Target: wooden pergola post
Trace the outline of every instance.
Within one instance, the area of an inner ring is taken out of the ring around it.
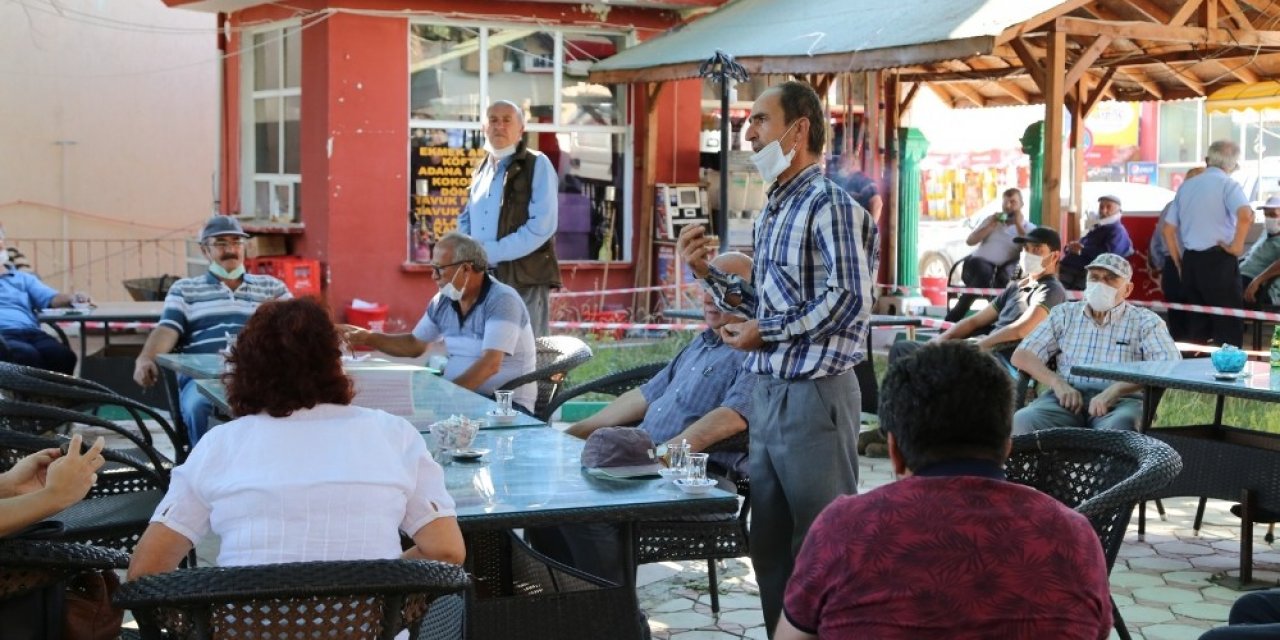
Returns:
[[[883,117],[884,135],[883,156],[885,160],[884,167],[888,188],[882,198],[884,202],[884,216],[887,221],[887,229],[881,229],[883,265],[887,265],[887,273],[884,280],[889,283],[898,283],[897,262],[898,243],[896,231],[899,227],[900,221],[898,210],[899,168],[898,150],[899,102],[899,82],[896,74],[891,72],[885,73],[878,72],[883,78],[885,108]]]
[[[1044,226],[1063,232],[1060,194],[1063,169],[1063,143],[1064,134],[1063,109],[1066,97],[1066,34],[1056,28],[1056,23],[1051,26],[1046,38],[1047,52],[1042,88],[1045,106],[1043,195],[1041,220]]]
[[[655,238],[654,220],[656,180],[658,112],[656,108],[658,98],[663,87],[663,81],[638,84],[637,89],[643,92],[645,99],[644,147],[641,161],[640,202],[638,231],[639,235],[638,253],[635,257],[634,283],[637,289],[651,286],[651,260]],[[633,294],[633,317],[646,321],[651,315],[651,298],[649,290]]]

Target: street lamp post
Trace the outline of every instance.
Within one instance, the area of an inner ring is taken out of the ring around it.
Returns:
[[[713,56],[701,64],[699,70],[700,77],[714,80],[720,84],[721,98],[719,197],[719,208],[714,219],[715,225],[713,232],[720,235],[720,252],[728,251],[729,246],[728,219],[728,170],[731,126],[730,109],[730,81],[745,82],[748,77],[746,70],[730,55],[718,50]]]

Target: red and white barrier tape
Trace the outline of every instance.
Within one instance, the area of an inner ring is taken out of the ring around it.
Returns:
[[[554,298],[577,297],[604,296],[619,294],[676,289],[678,285],[664,285],[647,287],[614,289],[590,291],[559,291],[551,293],[550,297]],[[684,286],[687,288],[697,287],[692,283]]]
[[[1178,310],[1258,320],[1280,323],[1280,313],[1266,312],[1242,309],[1214,307],[1179,303],[1172,303],[1160,301],[1131,301],[1132,304],[1143,306],[1156,310]]]
[[[557,321],[548,323],[551,328],[562,329],[620,330],[634,329],[655,330],[677,330],[700,331],[706,328],[706,324],[644,323],[619,323],[597,322],[578,322]]]
[[[1177,310],[1258,320],[1280,323],[1280,313],[1233,308],[1228,308],[1158,301],[1129,300],[1130,304],[1148,308],[1158,311]],[[1003,289],[985,288],[950,287],[946,290],[950,293],[984,295],[998,295]],[[1083,299],[1083,292],[1070,290],[1066,292],[1070,299]]]

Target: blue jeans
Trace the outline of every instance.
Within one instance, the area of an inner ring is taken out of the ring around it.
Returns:
[[[208,430],[208,423],[212,408],[211,402],[200,393],[193,379],[182,376],[179,380],[179,400],[183,421],[186,425],[190,442],[193,447]]]

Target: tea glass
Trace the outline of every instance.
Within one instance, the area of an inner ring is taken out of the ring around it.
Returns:
[[[707,480],[707,476],[706,472],[707,468],[708,454],[704,453],[692,453],[688,455],[686,471],[687,482],[693,484],[704,484]]]

